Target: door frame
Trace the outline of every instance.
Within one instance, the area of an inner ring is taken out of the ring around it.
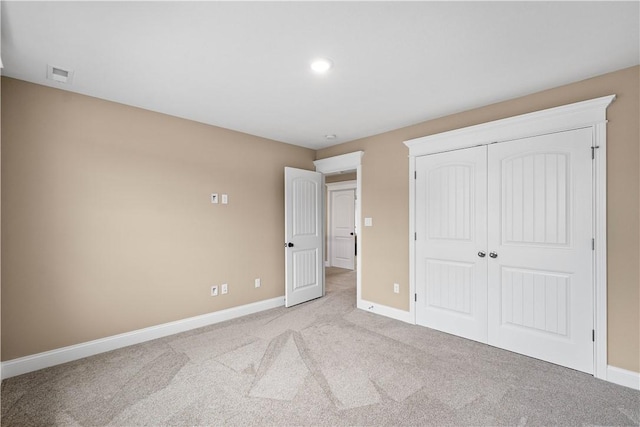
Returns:
[[[409,240],[410,262],[410,295],[415,295],[416,290],[415,275],[415,195],[416,157],[431,154],[535,136],[581,128],[592,128],[593,144],[592,151],[594,155],[593,168],[593,236],[595,243],[593,254],[594,308],[594,323],[593,328],[595,332],[594,359],[594,377],[607,380],[608,367],[607,358],[607,289],[606,182],[606,124],[606,109],[615,100],[616,94],[602,97],[507,118],[405,141],[404,143],[409,149],[409,205],[410,219]],[[410,298],[410,315],[415,319],[415,298]]]
[[[362,166],[361,161],[364,151],[358,151],[331,157],[314,161],[316,171],[325,174],[329,174],[356,170],[356,227],[360,237],[363,234],[362,223],[361,194],[362,196]],[[360,242],[356,259],[356,282],[357,294],[356,307],[362,306],[362,272],[363,252],[362,238],[359,238]],[[326,200],[323,204],[323,211],[326,219]]]
[[[349,181],[344,181],[332,183],[326,183],[327,201],[326,218],[327,230],[326,234],[327,240],[326,266],[331,266],[331,257],[333,248],[331,236],[332,238],[331,230],[333,215],[332,208],[331,195],[334,191],[357,190],[357,180],[347,180]],[[359,213],[357,210],[357,206],[355,206],[355,218],[359,218]],[[357,198],[354,191],[354,198],[357,202]],[[361,231],[356,228],[357,232]]]

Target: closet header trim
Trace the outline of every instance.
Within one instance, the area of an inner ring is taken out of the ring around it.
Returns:
[[[409,149],[409,156],[413,157],[475,146],[524,138],[539,135],[586,127],[590,127],[600,123],[606,123],[606,109],[615,99],[615,94],[602,97],[498,120],[405,141],[404,143]]]

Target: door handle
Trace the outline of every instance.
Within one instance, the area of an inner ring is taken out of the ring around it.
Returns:
[[[490,257],[495,259],[496,257],[497,259],[498,254],[495,252],[491,252],[489,255]]]
[[[294,244],[290,242],[287,243],[286,242],[284,246],[287,247],[294,247]]]
[[[351,232],[350,235],[353,236],[354,234],[355,233]]]
[[[479,251],[478,254],[479,257],[484,258],[486,255],[486,253],[482,251]]]

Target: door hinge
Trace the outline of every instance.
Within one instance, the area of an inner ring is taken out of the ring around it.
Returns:
[[[414,179],[417,179],[417,171],[414,171]]]
[[[595,342],[595,330],[592,329],[592,342]]]
[[[418,293],[414,294],[414,302],[417,302],[417,294]]]
[[[417,232],[415,232],[414,235],[414,240],[417,241]]]
[[[596,250],[595,249],[595,238],[592,238],[592,251]]]
[[[592,146],[591,149],[591,154],[592,160],[595,159],[595,150],[601,147],[597,146]]]

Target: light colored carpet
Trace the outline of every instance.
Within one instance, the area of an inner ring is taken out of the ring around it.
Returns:
[[[204,425],[638,425],[640,418],[640,392],[604,382],[585,374],[417,326],[407,324],[355,309],[355,273],[337,269],[328,269],[326,297],[291,308],[280,308],[5,380],[2,384],[2,426],[60,425],[67,426]]]

